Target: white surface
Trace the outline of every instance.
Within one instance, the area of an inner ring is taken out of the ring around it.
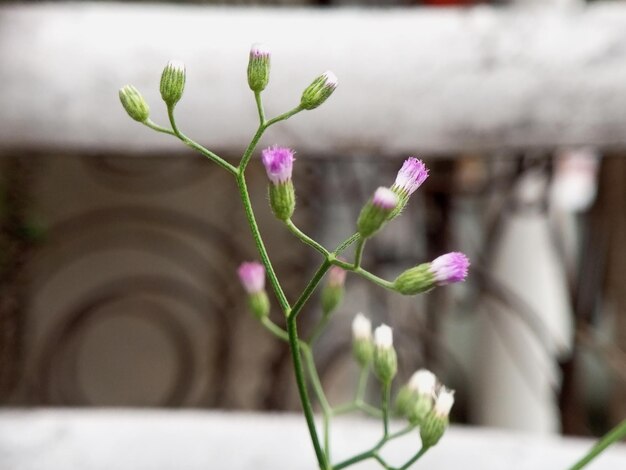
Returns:
[[[339,78],[339,87],[330,100],[317,110],[306,112],[270,130],[262,145],[280,142],[307,153],[359,154],[364,151],[385,154],[467,151],[497,147],[519,147],[574,144],[626,145],[626,5],[621,2],[600,2],[584,8],[373,9],[244,9],[195,6],[98,4],[63,4],[11,5],[0,7],[0,148],[52,149],[128,152],[163,152],[184,147],[170,137],[157,135],[127,118],[118,102],[117,89],[128,82],[135,85],[147,96],[156,122],[165,123],[165,113],[158,94],[159,76],[166,62],[174,57],[187,63],[188,80],[186,93],[178,107],[182,130],[214,149],[241,152],[257,125],[254,102],[245,80],[249,46],[260,40],[273,51],[271,80],[265,98],[269,117],[297,105],[302,90],[321,72],[331,68]]]
[[[307,436],[304,419],[300,416],[181,411],[140,411],[120,410],[98,411],[65,411],[42,410],[38,411],[0,411],[0,469],[15,470],[171,470],[175,469],[194,470],[311,470],[315,468],[313,452]],[[426,468],[430,470],[467,468],[485,470],[545,470],[565,469],[584,454],[592,443],[586,440],[541,437],[490,430],[453,427],[448,432],[438,446],[431,450],[415,468]],[[355,419],[337,419],[333,441],[336,457],[340,459],[358,452],[375,443],[381,433],[380,422]],[[420,440],[415,432],[398,441],[382,453],[392,464],[398,464],[417,450]],[[623,468],[626,461],[626,446],[620,445],[611,448],[587,468],[591,470],[615,470]],[[381,468],[371,462],[353,468],[363,470]]]

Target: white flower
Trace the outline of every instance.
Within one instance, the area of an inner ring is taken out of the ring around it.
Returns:
[[[371,321],[361,313],[358,313],[354,318],[352,324],[352,333],[354,339],[363,340],[370,340],[372,337],[372,332]]]
[[[374,342],[376,347],[380,349],[391,349],[393,346],[393,336],[392,329],[387,325],[383,324],[376,328],[374,335]]]
[[[447,417],[454,403],[454,391],[442,386],[437,396],[435,403],[434,410],[436,415],[440,417]]]
[[[430,371],[425,369],[420,369],[413,374],[409,381],[408,385],[409,389],[418,393],[418,394],[431,397],[434,396],[437,382],[436,376]]]

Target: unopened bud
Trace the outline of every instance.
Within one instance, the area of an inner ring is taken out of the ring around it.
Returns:
[[[322,292],[322,308],[324,315],[328,315],[340,305],[343,299],[344,291],[344,286],[346,274],[345,270],[337,266],[332,266],[328,273],[328,280]]]
[[[440,256],[430,263],[424,263],[409,269],[400,274],[394,281],[394,289],[400,293],[406,295],[413,295],[425,292],[435,287],[464,281],[467,276],[468,270],[470,264],[468,258],[462,253],[454,252]]]
[[[145,122],[149,116],[149,106],[143,97],[135,87],[131,85],[127,85],[119,90],[119,97],[123,107],[131,118],[139,122]]]
[[[249,86],[253,91],[258,92],[263,91],[266,87],[269,81],[270,67],[270,51],[260,44],[253,44],[251,48],[250,53],[247,73]]]
[[[366,238],[370,237],[382,227],[386,220],[388,220],[390,214],[396,207],[398,203],[398,196],[388,188],[384,187],[379,187],[370,201],[362,209],[357,222],[357,228],[362,238]]]
[[[238,269],[238,275],[243,286],[248,295],[248,305],[254,315],[259,319],[268,316],[270,308],[269,300],[265,288],[265,270],[262,264],[257,262],[243,262]]]
[[[291,178],[294,158],[294,153],[292,149],[275,146],[267,148],[262,151],[262,161],[269,179],[270,180],[269,193],[270,204],[273,212],[278,219],[284,221],[288,220],[292,216],[295,209],[295,192]]]
[[[163,70],[160,83],[160,92],[163,100],[169,107],[173,107],[182,97],[185,85],[186,75],[185,65],[179,61],[170,61]]]
[[[261,320],[269,315],[270,307],[269,299],[265,290],[249,295],[248,300],[248,305],[251,311],[257,319]]]
[[[372,362],[374,346],[372,339],[372,332],[371,323],[369,319],[365,317],[362,313],[358,313],[355,317],[352,323],[353,345],[353,353],[356,360],[362,368],[367,367]]]
[[[397,372],[397,356],[393,346],[393,336],[392,329],[388,326],[383,324],[377,328],[374,333],[374,373],[383,384],[390,384]]]
[[[442,387],[439,392],[433,409],[430,411],[421,424],[420,429],[420,434],[422,442],[422,446],[428,448],[437,444],[445,432],[449,422],[449,416],[450,410],[454,402],[454,392]]]
[[[337,78],[333,72],[327,71],[314,80],[304,91],[301,98],[301,107],[307,110],[311,110],[323,104],[334,91],[338,84]]]

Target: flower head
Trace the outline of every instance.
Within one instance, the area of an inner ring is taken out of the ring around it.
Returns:
[[[454,403],[454,391],[442,386],[439,392],[435,401],[434,409],[434,413],[438,416],[442,418],[447,418]]]
[[[391,349],[393,346],[393,335],[392,330],[387,324],[383,324],[375,329],[374,334],[374,343],[377,348],[382,349]]]
[[[256,43],[251,46],[247,73],[248,75],[248,82],[251,89],[256,92],[260,92],[265,89],[269,81],[270,69],[270,51],[263,45]]]
[[[470,263],[466,255],[459,252],[451,252],[441,256],[432,261],[429,269],[434,276],[437,284],[442,285],[463,281],[467,276]]]
[[[242,263],[238,269],[238,273],[241,283],[248,294],[255,294],[263,291],[265,286],[265,269],[261,263],[255,261]]]
[[[264,45],[260,43],[255,43],[251,46],[250,53],[250,58],[269,57],[270,55],[270,50]]]
[[[138,90],[133,85],[127,85],[119,90],[119,98],[125,110],[131,118],[139,122],[145,122],[149,116],[149,106]]]
[[[335,74],[330,71],[326,71],[312,82],[304,91],[301,98],[301,107],[308,110],[314,109],[326,101],[338,86],[338,80]]]
[[[176,60],[172,60],[167,64],[162,73],[160,84],[160,91],[162,98],[168,106],[174,106],[182,97],[185,85],[186,77],[186,71],[184,63]]]
[[[406,195],[409,196],[419,188],[428,176],[428,170],[422,160],[410,156],[403,164],[397,175],[393,188]]]
[[[352,324],[352,333],[354,339],[365,340],[371,340],[372,336],[372,330],[371,321],[361,313],[358,313],[354,318]]]
[[[397,206],[398,202],[398,196],[390,189],[386,187],[379,187],[375,192],[372,201],[373,205],[382,209],[386,211],[391,211]]]
[[[432,397],[434,395],[437,382],[436,376],[430,371],[425,369],[420,369],[413,374],[410,379],[408,385],[409,389],[414,391],[421,395]]]
[[[262,151],[262,161],[267,173],[267,175],[273,185],[278,185],[290,181],[292,176],[293,163],[294,159],[294,151],[285,147],[272,146],[267,148]]]

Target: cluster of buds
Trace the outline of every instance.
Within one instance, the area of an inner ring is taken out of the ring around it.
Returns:
[[[429,263],[424,263],[409,269],[400,274],[394,281],[394,289],[400,293],[406,295],[413,295],[425,292],[435,287],[464,281],[467,276],[468,270],[470,264],[467,256],[459,252],[452,252],[438,257],[433,261]]]
[[[333,266],[329,269],[328,276],[328,280],[322,291],[321,301],[323,314],[328,315],[338,307],[343,299],[345,279],[347,274],[345,270],[337,266]]]
[[[252,45],[250,52],[248,67],[247,72],[249,88],[255,92],[260,92],[264,90],[269,82],[270,68],[270,51],[262,45],[257,43]]]
[[[253,314],[260,320],[268,316],[270,308],[269,300],[265,288],[265,270],[262,264],[254,261],[242,263],[238,269],[238,274],[241,282],[248,296],[248,305]]]
[[[395,407],[397,413],[407,418],[414,426],[420,426],[420,432],[424,447],[430,447],[436,444],[443,435],[448,424],[448,417],[454,401],[454,392],[439,384],[435,375],[426,369],[420,369],[413,374],[408,383],[401,388],[396,398]]]
[[[288,148],[284,147],[273,146],[262,150],[262,161],[268,177],[270,181],[269,190],[269,198],[271,207],[274,214],[279,220],[285,221],[291,218],[295,209],[295,193],[292,181],[292,175],[294,156],[294,151]]]

